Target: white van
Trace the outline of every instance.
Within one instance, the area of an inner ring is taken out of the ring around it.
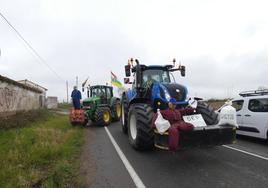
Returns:
[[[240,97],[232,100],[232,106],[236,109],[237,113],[237,123],[239,127],[236,132],[237,134],[249,136],[256,137],[264,139],[268,139],[268,90],[258,90],[256,91],[250,91],[239,93]]]

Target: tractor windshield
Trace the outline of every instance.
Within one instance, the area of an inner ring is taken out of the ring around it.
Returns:
[[[91,91],[91,97],[104,97],[106,93],[105,90],[105,88],[92,88]]]
[[[170,83],[170,81],[169,72],[165,70],[157,69],[149,69],[144,71],[143,72],[143,83],[145,83],[149,81],[164,83]]]

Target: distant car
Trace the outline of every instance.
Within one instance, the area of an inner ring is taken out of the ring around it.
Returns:
[[[260,138],[268,140],[268,90],[257,90],[255,91],[250,91],[239,93],[240,97],[232,100],[232,106],[236,109],[237,113],[237,123],[239,126],[236,133],[240,135],[244,135],[254,137]]]

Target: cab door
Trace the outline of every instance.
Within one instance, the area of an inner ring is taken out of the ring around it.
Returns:
[[[238,128],[236,132],[237,134],[241,135],[245,135],[250,136],[247,131],[248,129],[247,125],[245,125],[244,120],[245,115],[247,112],[248,111],[247,108],[248,101],[243,99],[238,99],[240,100],[236,100],[232,101],[232,106],[236,109],[237,113],[236,112],[237,116],[237,123],[239,127]]]
[[[254,99],[249,99],[246,113],[244,114],[244,118],[243,122],[244,124],[248,129],[248,135],[265,139],[267,135],[268,115],[268,98],[256,98]]]
[[[233,102],[232,100],[232,105],[236,110],[237,114],[236,112],[237,116],[237,123],[240,127],[243,123],[243,121],[244,107],[245,109],[244,104],[244,100],[234,100]]]

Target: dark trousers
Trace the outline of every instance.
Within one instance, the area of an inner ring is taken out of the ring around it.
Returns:
[[[80,100],[75,99],[71,100],[73,101],[73,107],[76,109],[80,109],[81,108],[80,101]]]

